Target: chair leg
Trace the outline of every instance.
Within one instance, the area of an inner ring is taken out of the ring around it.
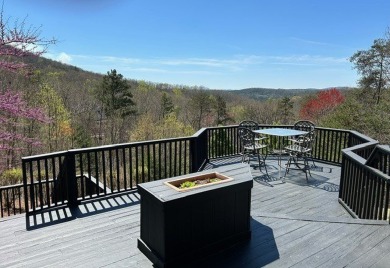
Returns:
[[[261,161],[259,152],[257,152],[257,156],[259,165],[259,171],[261,168]]]
[[[257,154],[259,166],[259,170],[261,171],[261,167],[263,164],[265,169],[267,176],[268,174],[268,173],[265,160],[266,160],[266,157],[263,157],[263,155],[260,156],[260,151],[258,151]]]
[[[308,157],[306,156],[304,156],[305,162],[305,168],[307,181],[308,181],[307,172],[309,173],[310,177],[311,177],[310,167],[308,163],[309,161],[308,162]]]
[[[247,154],[245,150],[246,149],[243,149],[242,154],[242,163],[246,163],[246,158]]]
[[[290,153],[290,156],[286,164],[286,166],[285,177],[287,175],[290,169],[291,161],[293,157]]]
[[[315,168],[316,166],[313,158],[311,154],[307,157],[311,157],[310,158],[313,164],[313,165],[311,166]]]
[[[266,154],[264,158],[263,156],[263,160],[264,166],[267,176],[269,176],[268,173],[266,162],[267,154]]]
[[[311,177],[310,167],[308,163],[308,157],[305,155],[300,155],[302,154],[292,155],[291,153],[288,161],[286,164],[286,169],[285,176],[287,175],[290,169],[291,164],[294,164],[296,167],[296,169],[299,169],[305,172],[305,176],[307,181],[308,181],[308,172],[310,177]],[[301,164],[300,162],[301,160]],[[303,160],[303,164],[302,162]]]

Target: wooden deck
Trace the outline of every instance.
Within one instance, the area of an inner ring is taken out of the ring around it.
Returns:
[[[210,258],[201,261],[194,267],[346,267],[389,267],[390,226],[384,222],[352,219],[337,201],[339,182],[340,168],[317,162],[308,183],[301,171],[291,171],[284,182],[278,179],[278,167],[276,161],[267,165],[271,180],[256,168],[252,170],[254,185],[252,192],[251,217],[252,237],[250,241],[238,245],[223,252],[218,252]],[[140,214],[139,196],[137,191],[115,197],[83,204],[75,211],[64,209],[50,212],[30,219],[31,230],[26,230],[26,223],[24,215],[0,219],[0,267],[153,267],[152,263],[137,249],[137,239],[140,235]],[[207,168],[231,164],[240,160],[231,158],[212,162]]]

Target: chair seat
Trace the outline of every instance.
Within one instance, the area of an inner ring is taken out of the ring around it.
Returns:
[[[268,146],[264,144],[260,144],[256,143],[252,146],[244,146],[244,149],[247,150],[259,150],[267,147]]]
[[[310,152],[311,150],[310,148],[304,147],[298,144],[291,144],[293,145],[289,145],[285,147],[285,151],[286,150],[289,152],[302,153],[302,154]]]

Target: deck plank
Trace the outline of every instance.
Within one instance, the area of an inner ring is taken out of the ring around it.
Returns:
[[[204,260],[200,259],[194,267],[319,267],[384,267],[389,264],[388,249],[390,245],[390,226],[382,221],[358,220],[351,217],[338,202],[338,178],[340,174],[340,167],[317,162],[317,168],[307,183],[304,173],[291,171],[284,182],[274,179],[267,181],[258,169],[251,169],[254,180],[254,187],[252,191],[251,216],[251,240],[214,255]],[[137,249],[137,239],[140,235],[140,215],[139,194],[135,192],[90,202],[86,202],[73,211],[65,210],[54,211],[37,217],[37,227],[26,231],[25,216],[14,216],[0,220],[0,267],[143,267],[152,268],[152,263]],[[212,161],[207,168],[239,162],[239,158]],[[278,172],[276,163],[271,163],[269,171],[273,175]]]

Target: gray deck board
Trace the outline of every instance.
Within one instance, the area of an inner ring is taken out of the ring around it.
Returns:
[[[338,202],[338,190],[340,167],[317,162],[317,167],[307,183],[303,173],[291,171],[284,182],[274,177],[278,172],[276,163],[271,163],[269,170],[271,179],[264,176],[263,172],[253,168],[254,186],[252,191],[251,220],[252,235],[251,240],[219,253],[205,260],[201,260],[194,267],[367,267],[387,267],[390,260],[388,253],[390,246],[390,227],[387,222],[353,219]],[[0,220],[0,267],[153,267],[151,262],[137,249],[137,239],[140,235],[140,213],[139,196],[137,191],[110,198],[87,202],[72,211],[68,209],[49,212],[36,217],[37,225],[31,230],[26,230],[24,215],[14,216]],[[237,158],[214,161],[206,168],[238,162]]]

